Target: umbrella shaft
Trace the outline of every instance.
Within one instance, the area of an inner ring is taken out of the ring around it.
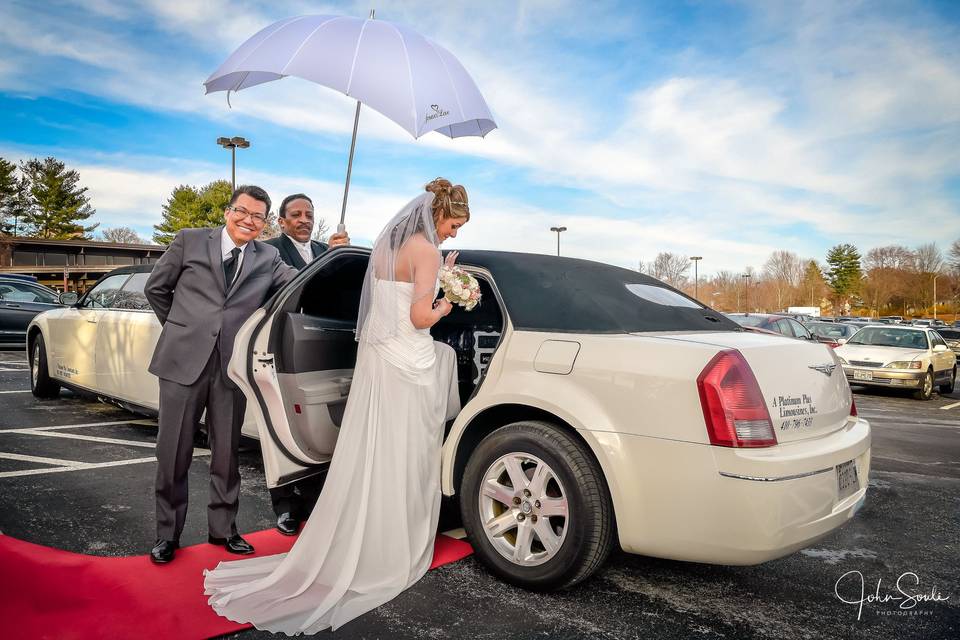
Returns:
[[[345,189],[343,198],[340,222],[341,228],[344,224],[347,201],[352,171],[352,166],[354,155],[357,136],[359,118],[361,106],[361,102],[357,100],[352,138],[349,156],[345,185]]]

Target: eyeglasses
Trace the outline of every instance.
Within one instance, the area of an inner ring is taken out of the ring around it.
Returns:
[[[242,207],[236,206],[228,206],[227,210],[231,211],[242,217],[248,217],[257,223],[264,224],[267,218],[267,216],[263,214],[251,212]]]

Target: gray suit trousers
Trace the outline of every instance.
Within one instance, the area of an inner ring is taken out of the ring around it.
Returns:
[[[242,392],[228,384],[218,346],[213,351],[199,379],[189,386],[160,378],[159,427],[156,450],[158,463],[156,479],[156,504],[157,538],[178,541],[184,526],[188,501],[188,474],[193,455],[193,438],[204,409],[211,453],[210,468],[210,491],[208,509],[208,534],[218,538],[227,538],[237,533],[235,520],[239,504],[240,478],[238,463],[238,449],[246,402]]]

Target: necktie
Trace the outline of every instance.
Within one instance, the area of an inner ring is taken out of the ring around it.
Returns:
[[[231,251],[231,256],[222,263],[224,274],[226,290],[229,290],[235,275],[241,251],[239,248],[235,247]]]

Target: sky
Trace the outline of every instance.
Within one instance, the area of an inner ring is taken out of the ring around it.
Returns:
[[[470,196],[471,223],[443,247],[555,253],[553,226],[563,225],[561,253],[633,268],[663,251],[702,256],[700,274],[761,267],[771,252],[782,248],[821,262],[830,246],[849,241],[864,252],[879,245],[937,243],[943,250],[960,237],[960,2],[726,1],[602,2],[490,0],[484,2],[384,1],[378,3],[222,0],[4,0],[0,5],[0,156],[12,160],[53,155],[79,171],[102,228],[129,226],[148,239],[170,192],[179,184],[199,185],[230,176],[230,154],[215,144],[217,136],[245,136],[253,145],[237,152],[237,182],[263,185],[277,203],[288,193],[307,192],[320,215],[335,225],[339,215],[356,102],[332,90],[292,76],[233,94],[204,94],[202,83],[244,40],[275,21],[302,14],[369,15],[406,25],[450,50],[471,73],[499,127],[484,138],[448,138],[433,132],[417,140],[373,109],[362,109],[346,223],[355,244],[369,245],[383,224],[437,175],[465,185]]]

